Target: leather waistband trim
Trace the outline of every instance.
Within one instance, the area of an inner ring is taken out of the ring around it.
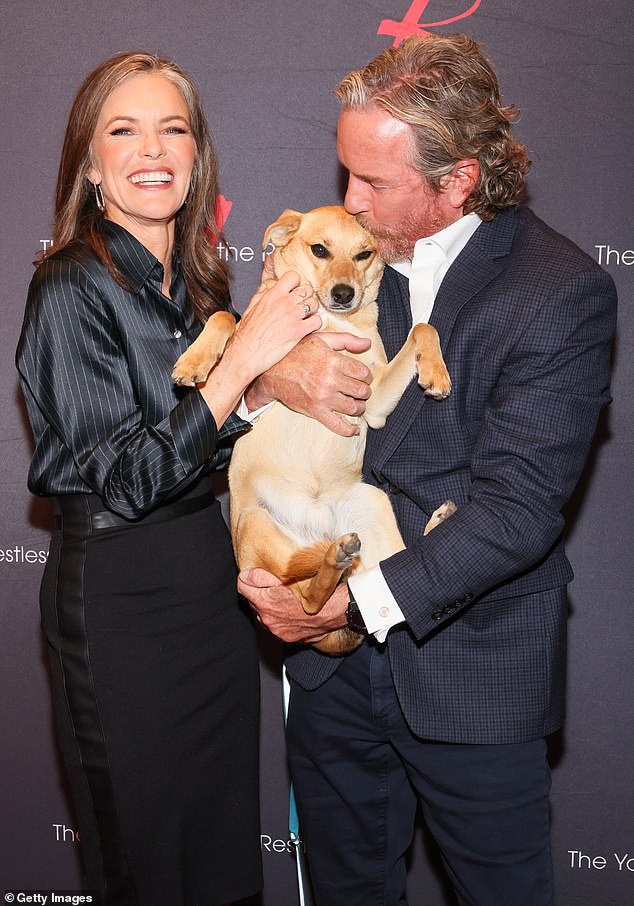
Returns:
[[[128,528],[161,522],[197,512],[212,505],[216,498],[211,490],[193,497],[187,497],[160,506],[138,520],[130,520],[106,510],[92,512],[85,495],[61,496],[56,499],[59,510],[55,518],[55,528],[60,529],[74,529],[100,531],[115,528]]]

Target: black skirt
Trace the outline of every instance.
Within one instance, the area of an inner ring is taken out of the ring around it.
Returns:
[[[54,534],[41,592],[42,623],[51,654],[53,702],[60,743],[75,803],[87,888],[101,890],[104,903],[120,906],[214,906],[252,894],[261,888],[258,794],[259,675],[255,635],[251,617],[240,605],[236,591],[236,571],[229,535],[217,501],[170,519],[100,526],[90,512],[102,507],[98,497],[87,496],[71,507],[60,498],[62,525]]]

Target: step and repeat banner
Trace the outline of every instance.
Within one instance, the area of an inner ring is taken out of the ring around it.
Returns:
[[[31,498],[25,486],[31,443],[13,362],[33,260],[49,243],[53,192],[62,138],[71,101],[85,75],[100,61],[118,51],[142,49],[175,59],[198,83],[219,155],[226,235],[232,251],[233,298],[242,309],[259,282],[262,230],[286,207],[302,210],[340,201],[345,180],[336,160],[335,130],[339,106],[331,91],[341,77],[410,33],[463,31],[481,42],[496,66],[505,99],[521,107],[517,131],[534,161],[529,178],[530,204],[538,215],[579,244],[615,277],[620,299],[612,405],[604,416],[588,467],[569,509],[569,553],[576,575],[570,589],[569,703],[566,730],[551,741],[553,842],[559,906],[626,906],[634,901],[633,600],[632,386],[634,238],[632,227],[632,33],[630,0],[605,4],[590,0],[318,0],[205,0],[120,2],[4,0],[0,56],[2,101],[0,259],[3,299],[0,335],[2,370],[1,397],[0,640],[0,891],[18,888],[80,890],[78,845],[52,726],[44,651],[39,625],[38,590],[49,542],[51,516],[48,502]],[[265,872],[264,906],[290,906],[298,902],[292,848],[288,841],[288,782],[283,735],[280,683],[281,648],[272,638],[262,638],[262,844]],[[410,904],[440,906],[452,903],[433,844],[420,824],[410,869]]]

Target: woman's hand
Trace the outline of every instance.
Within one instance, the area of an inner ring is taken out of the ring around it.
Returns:
[[[300,276],[295,272],[291,271],[284,274],[273,287],[254,295],[237,326],[236,332],[225,354],[229,353],[235,367],[244,367],[251,372],[251,380],[277,363],[303,338],[322,326],[321,316],[317,314],[318,303],[309,284],[300,284]]]
[[[318,305],[310,286],[300,283],[299,274],[289,271],[281,277],[273,287],[254,295],[219,361],[205,382],[197,385],[218,426],[234,411],[245,390],[259,374],[275,365],[303,338],[322,326],[321,317],[316,313]]]

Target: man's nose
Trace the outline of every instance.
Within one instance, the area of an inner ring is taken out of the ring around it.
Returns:
[[[363,182],[350,174],[344,202],[345,211],[353,215],[367,212],[370,208],[367,192],[367,188]]]

